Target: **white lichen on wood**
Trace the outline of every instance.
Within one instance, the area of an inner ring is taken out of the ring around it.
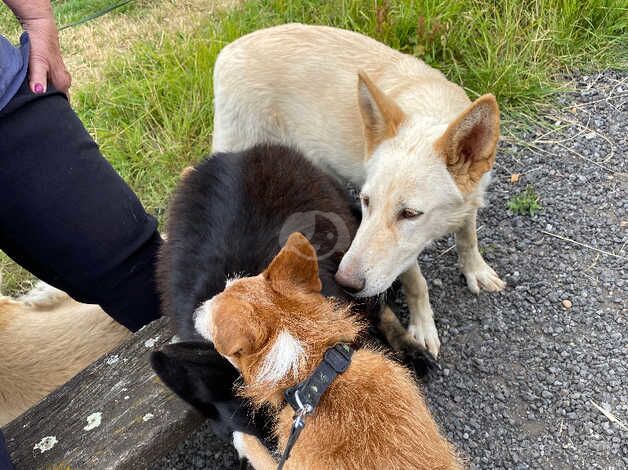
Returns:
[[[159,340],[160,336],[156,336],[156,337],[146,340],[144,344],[146,346],[144,347],[150,348],[154,347],[154,346],[158,340]]]
[[[33,450],[40,450],[40,453],[43,453],[53,448],[58,442],[56,436],[47,436],[43,438],[42,437],[41,441],[34,446]]]
[[[87,421],[88,425],[83,428],[85,431],[89,431],[96,428],[100,426],[102,419],[102,412],[97,412],[92,414],[87,417]]]
[[[117,354],[109,356],[106,360],[106,364],[108,365],[112,365],[116,364],[119,360],[119,356]]]

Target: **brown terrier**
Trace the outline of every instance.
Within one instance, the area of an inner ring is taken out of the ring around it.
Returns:
[[[338,343],[354,343],[363,327],[349,312],[348,308],[322,296],[315,250],[304,236],[294,232],[266,270],[258,276],[230,281],[224,291],[202,305],[196,313],[196,329],[215,345],[216,350],[240,370],[245,384],[239,392],[258,407],[269,405],[276,411],[275,432],[282,454],[290,434],[295,411],[283,401],[284,391],[309,377],[321,362],[326,351]],[[452,447],[440,433],[411,374],[380,351],[364,347],[354,353],[349,367],[332,382],[311,416],[305,417],[306,423],[283,469],[462,469]],[[235,432],[234,444],[242,457],[246,457],[256,469],[275,469],[278,462],[256,437]]]

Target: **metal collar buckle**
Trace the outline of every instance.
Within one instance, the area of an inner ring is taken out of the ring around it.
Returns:
[[[310,376],[304,381],[285,391],[284,395],[287,403],[295,411],[291,431],[283,454],[279,462],[278,470],[282,469],[305,424],[305,417],[313,413],[323,395],[336,377],[346,371],[350,364],[354,350],[347,343],[339,343],[325,352],[323,360]],[[303,393],[303,397],[299,394]]]

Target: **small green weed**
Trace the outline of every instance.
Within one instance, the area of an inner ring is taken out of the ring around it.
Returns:
[[[528,215],[533,216],[542,209],[539,197],[536,193],[532,185],[528,185],[524,191],[512,197],[507,204],[508,209],[515,214],[522,215]]]

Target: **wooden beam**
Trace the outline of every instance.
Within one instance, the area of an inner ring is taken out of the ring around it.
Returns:
[[[143,328],[129,340],[90,366],[3,429],[11,457],[17,470],[52,469],[92,470],[145,468],[156,459],[166,454],[201,424],[204,418],[167,389],[153,372],[149,363],[150,351],[169,341],[173,335],[165,318]]]

